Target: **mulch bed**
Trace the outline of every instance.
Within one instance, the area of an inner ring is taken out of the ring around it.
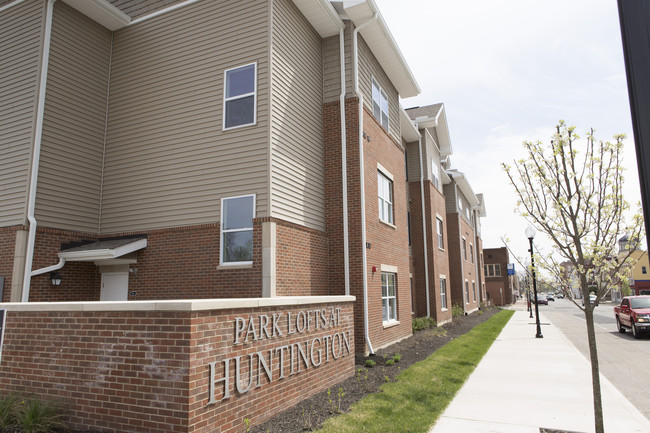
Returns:
[[[330,388],[330,396],[326,390],[319,393],[263,423],[250,429],[250,433],[295,433],[315,430],[321,427],[328,417],[349,411],[350,406],[368,394],[378,392],[380,386],[388,381],[393,381],[402,370],[426,358],[450,341],[468,332],[477,325],[484,322],[501,309],[495,308],[488,308],[468,315],[456,317],[452,322],[435,329],[421,331],[408,338],[376,352],[373,356],[366,357],[356,356],[355,361],[356,372],[354,376]],[[400,361],[389,366],[385,363],[398,353],[402,356]],[[371,368],[366,368],[366,362],[369,358],[377,363]]]

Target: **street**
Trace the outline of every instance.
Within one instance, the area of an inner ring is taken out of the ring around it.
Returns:
[[[615,304],[609,303],[602,303],[594,309],[594,318],[600,373],[604,376],[643,413],[646,418],[650,419],[650,393],[647,388],[650,383],[650,371],[645,366],[645,360],[650,359],[650,336],[645,336],[638,340],[634,339],[629,330],[624,334],[620,334],[617,329],[613,311]],[[539,305],[543,334],[548,322],[544,323],[545,317],[562,331],[563,333],[585,357],[589,359],[587,336],[584,316],[583,312],[570,301],[565,299],[559,299],[547,305]]]

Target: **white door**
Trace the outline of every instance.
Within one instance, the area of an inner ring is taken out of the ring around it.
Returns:
[[[100,301],[128,301],[128,279],[129,275],[127,271],[126,273],[102,273]]]

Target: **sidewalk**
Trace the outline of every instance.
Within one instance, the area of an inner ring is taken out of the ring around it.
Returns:
[[[594,421],[590,363],[553,324],[540,314],[544,339],[536,339],[535,319],[530,319],[522,300],[512,307],[515,313],[473,373],[429,433],[540,433],[540,428],[572,432],[594,432]],[[650,422],[606,379],[601,374],[601,385],[605,432],[650,432]]]

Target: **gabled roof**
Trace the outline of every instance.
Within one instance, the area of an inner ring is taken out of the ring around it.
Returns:
[[[440,149],[441,157],[445,157],[451,155],[453,151],[450,139],[449,130],[447,122],[446,111],[443,103],[428,105],[429,106],[415,107],[406,109],[406,113],[410,116],[410,118],[417,122],[419,128],[436,128],[438,139],[438,145]]]
[[[381,65],[402,98],[408,98],[418,95],[421,91],[410,69],[396,43],[374,1],[375,0],[364,0],[349,6],[344,2],[344,10],[347,15],[357,27],[368,22],[359,32]],[[369,21],[375,16],[375,20]]]
[[[455,169],[450,169],[445,171],[456,183],[465,197],[468,201],[471,207],[479,206],[479,200],[477,196],[473,191],[464,173],[462,173]]]
[[[407,142],[411,142],[418,141],[421,135],[411,119],[402,106],[400,104],[399,108],[400,112],[400,125],[401,135],[403,139]]]

